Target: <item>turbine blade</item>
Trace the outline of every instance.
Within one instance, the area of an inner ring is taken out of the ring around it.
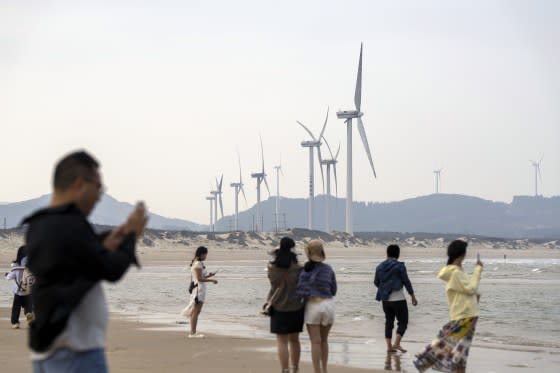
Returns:
[[[245,192],[243,186],[243,184],[241,184],[240,187],[240,189],[243,195],[245,203],[245,205],[247,204],[247,200]]]
[[[322,138],[324,141],[327,147],[331,157],[331,159],[334,159],[334,157],[330,147],[325,137],[323,136]]]
[[[222,191],[223,175],[222,173],[220,180],[218,190],[220,192]]]
[[[355,101],[356,110],[360,112],[361,104],[361,97],[362,75],[362,54],[363,44],[362,42],[360,49],[360,53],[358,70],[357,77],[356,85],[354,103]]]
[[[325,189],[324,174],[323,169],[322,158],[321,153],[320,146],[317,146],[317,151],[319,163],[319,166],[321,174],[322,186],[323,190],[323,194],[325,193]]]
[[[365,149],[372,169],[374,174],[374,177],[376,177],[376,174],[368,142],[363,123],[360,117],[357,118],[358,124],[358,129]]]
[[[329,107],[328,107],[326,116],[325,120],[324,125],[319,136],[319,140],[320,142],[323,137],[323,135],[325,131],[328,119],[329,111]]]
[[[263,176],[263,180],[265,184],[269,197],[270,199],[270,191],[266,178],[266,176]]]
[[[223,206],[222,197],[220,193],[219,198],[219,202],[222,219],[224,217]]]
[[[262,173],[264,173],[264,152],[262,140],[262,138],[259,134],[261,147],[262,163]]]
[[[336,154],[334,158],[334,160],[337,160],[339,154],[340,148],[340,144],[341,146],[340,141],[338,147]]]
[[[296,121],[299,125],[303,127],[305,131],[307,131],[310,136],[312,137],[313,141],[317,141],[312,132],[304,125],[301,122],[297,121]]]
[[[241,170],[240,155],[238,149],[237,152],[238,157],[239,171],[239,183],[242,184],[242,174]]]

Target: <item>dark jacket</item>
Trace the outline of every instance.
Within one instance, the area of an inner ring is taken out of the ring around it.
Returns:
[[[34,307],[35,319],[30,325],[29,344],[34,351],[41,352],[46,351],[55,339],[64,329],[71,313],[80,302],[85,294],[100,280],[116,281],[120,279],[131,263],[136,263],[135,250],[135,233],[128,234],[116,252],[106,250],[86,218],[73,203],[56,207],[39,210],[25,219],[22,224],[27,224],[26,241],[28,252],[28,267],[35,276],[35,282],[31,296]]]
[[[407,271],[404,263],[392,258],[388,258],[377,266],[375,273],[374,283],[377,288],[376,300],[381,301],[385,301],[389,299],[391,292],[400,290],[404,285],[410,295],[414,294],[412,286],[407,274]]]
[[[283,312],[297,311],[304,306],[294,297],[298,277],[302,267],[296,263],[292,263],[288,269],[278,267],[272,264],[268,264],[268,276],[271,287],[267,299],[270,299],[276,289],[280,289],[278,293],[273,301],[272,305],[274,309]]]

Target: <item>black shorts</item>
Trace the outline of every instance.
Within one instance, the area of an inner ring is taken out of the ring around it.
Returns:
[[[290,311],[286,312],[274,310],[270,319],[270,332],[276,334],[283,334],[300,333],[303,331],[304,317],[304,308],[296,311]]]

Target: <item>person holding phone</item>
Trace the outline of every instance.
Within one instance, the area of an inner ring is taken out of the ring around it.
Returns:
[[[479,254],[472,276],[467,275],[464,271],[462,265],[466,255],[467,242],[460,240],[455,240],[449,244],[447,251],[448,258],[447,265],[440,270],[438,277],[446,283],[446,291],[449,308],[450,320],[439,332],[436,338],[417,355],[413,365],[422,373],[430,368],[439,371],[461,373],[465,373],[469,350],[475,331],[479,315],[479,306],[480,294],[478,290],[483,267]]]
[[[101,281],[116,282],[123,276],[131,264],[138,264],[135,251],[136,241],[141,235],[148,220],[144,206],[136,207],[123,224],[106,233],[97,234],[87,219],[102,195],[104,190],[98,163],[91,155],[84,151],[76,151],[62,158],[54,169],[53,192],[49,206],[35,212],[22,222],[27,225],[25,241],[28,253],[28,268],[36,277],[31,295],[35,316],[29,327],[29,345],[32,351],[31,355],[33,372],[88,372],[103,373],[108,371],[105,354],[106,331],[109,313]]]
[[[190,319],[190,333],[187,338],[204,338],[205,334],[197,333],[197,328],[198,318],[200,314],[206,298],[206,284],[210,282],[217,285],[217,280],[210,278],[215,276],[216,272],[207,272],[204,260],[206,260],[208,253],[208,248],[201,246],[196,249],[194,257],[191,262],[190,266],[191,270],[191,280],[194,284],[191,294],[189,305],[183,310],[182,314]]]

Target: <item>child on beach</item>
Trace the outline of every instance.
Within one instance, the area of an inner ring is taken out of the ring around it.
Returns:
[[[303,248],[308,259],[299,275],[297,286],[296,295],[304,299],[305,303],[304,320],[307,328],[311,343],[311,352],[313,367],[315,373],[327,373],[328,351],[328,336],[335,319],[335,305],[333,297],[337,294],[337,284],[335,274],[331,266],[323,262],[326,258],[322,242],[318,240],[312,240]]]
[[[418,354],[414,363],[419,372],[423,372],[430,368],[442,372],[465,373],[469,349],[474,335],[479,313],[479,294],[478,289],[483,265],[477,254],[477,261],[473,275],[469,277],[463,270],[462,265],[466,255],[467,242],[460,240],[455,240],[449,244],[447,251],[448,257],[447,265],[440,270],[438,277],[446,283],[446,291],[448,300],[450,317],[451,321],[444,325],[435,339]]]
[[[399,351],[403,353],[407,351],[400,344],[402,338],[407,328],[408,320],[408,311],[407,302],[403,290],[404,286],[411,297],[412,304],[416,307],[417,301],[411,283],[408,277],[405,264],[398,260],[400,253],[400,246],[392,244],[387,247],[387,259],[378,265],[375,272],[374,281],[374,285],[378,288],[376,296],[376,301],[382,301],[383,310],[385,314],[385,336],[388,353]],[[392,342],[392,335],[395,317],[398,321],[398,324],[396,336],[394,345]]]
[[[288,237],[283,237],[280,242],[280,248],[273,251],[273,259],[268,266],[268,276],[271,287],[268,298],[272,301],[272,310],[270,321],[270,332],[276,334],[278,355],[283,373],[295,373],[299,371],[300,349],[299,333],[303,332],[304,314],[303,304],[296,299],[294,295],[299,274],[302,268],[297,261],[297,256],[292,250],[295,246],[294,240]],[[289,366],[290,358],[292,365],[290,370]]]
[[[14,295],[11,313],[11,323],[12,329],[18,329],[20,325],[19,322],[19,318],[22,307],[23,309],[28,323],[33,320],[31,296],[28,289],[23,289],[24,273],[25,267],[27,263],[27,255],[25,246],[21,246],[17,252],[16,258],[12,263],[12,267],[10,272],[6,273],[6,279],[10,281],[14,281],[13,289],[12,290]]]
[[[209,282],[216,284],[219,282],[215,279],[211,279],[216,273],[208,273],[204,264],[208,253],[208,248],[201,246],[196,249],[195,255],[191,262],[191,277],[195,287],[189,290],[192,290],[189,303],[186,308],[182,311],[182,315],[190,318],[190,333],[187,338],[204,338],[204,334],[197,333],[197,322],[206,298],[206,283]]]

